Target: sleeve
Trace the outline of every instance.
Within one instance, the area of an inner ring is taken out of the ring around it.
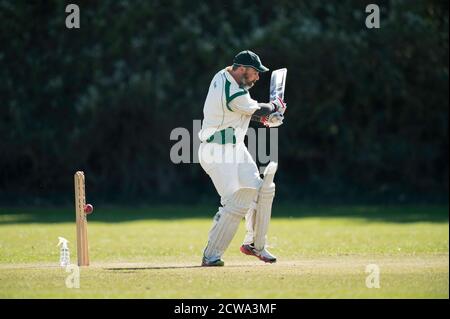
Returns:
[[[228,108],[232,111],[247,115],[252,115],[255,111],[260,109],[260,108],[257,101],[253,100],[248,92],[243,92],[243,94],[236,95],[230,99],[227,103]]]

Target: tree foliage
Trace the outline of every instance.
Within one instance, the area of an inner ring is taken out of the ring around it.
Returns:
[[[85,169],[91,191],[99,198],[114,201],[197,200],[212,194],[212,183],[197,164],[174,165],[168,156],[173,142],[169,140],[170,131],[177,126],[192,129],[192,119],[202,119],[202,107],[211,78],[220,69],[230,64],[234,55],[244,49],[254,50],[271,69],[288,67],[286,98],[289,105],[285,123],[279,130],[280,141],[279,154],[281,169],[277,178],[279,197],[288,200],[317,198],[358,200],[362,198],[404,200],[446,198],[448,187],[448,1],[381,1],[381,29],[366,29],[365,1],[277,1],[251,2],[239,0],[206,2],[125,0],[80,2],[81,29],[65,29],[65,1],[0,1],[0,202],[25,202],[29,200],[72,198],[72,176],[75,170]],[[263,75],[252,92],[253,97],[264,102],[267,98],[269,75]]]

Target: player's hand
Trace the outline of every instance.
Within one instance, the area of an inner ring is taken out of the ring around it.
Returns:
[[[281,113],[283,115],[287,107],[287,105],[281,98],[277,97],[276,98],[276,99],[270,102],[274,105],[275,109],[275,111]]]
[[[263,118],[262,123],[267,127],[277,127],[283,124],[284,116],[279,112],[275,112],[268,115]]]

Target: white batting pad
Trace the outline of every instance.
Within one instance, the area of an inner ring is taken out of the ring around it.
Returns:
[[[277,163],[271,161],[264,171],[264,177],[263,182],[258,195],[257,211],[255,215],[254,228],[254,245],[256,250],[264,250],[266,242],[266,237],[271,216],[272,206],[273,201],[275,194],[275,185],[273,181],[277,168]]]
[[[274,182],[273,181],[274,177],[277,170],[278,164],[275,162],[270,162],[264,171],[264,178],[262,187],[264,187],[264,185],[268,186],[269,185]]]
[[[209,233],[208,244],[204,252],[204,257],[207,259],[212,261],[220,258],[227,248],[236,233],[240,222],[247,212],[258,190],[251,188],[241,188],[230,197],[215,216],[213,225]]]
[[[245,216],[246,234],[243,243],[245,245],[253,244],[254,242],[254,231],[255,223],[256,209],[254,208],[250,208],[250,209]]]

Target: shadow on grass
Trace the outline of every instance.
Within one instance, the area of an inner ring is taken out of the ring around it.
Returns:
[[[140,270],[161,270],[180,269],[184,269],[201,268],[205,269],[212,268],[220,269],[222,267],[206,267],[199,265],[186,265],[184,266],[156,266],[134,267],[116,267],[104,268],[105,270],[121,272],[134,272]],[[250,267],[248,264],[246,265],[226,265],[227,268],[241,268],[245,267],[246,268]],[[266,266],[263,264],[259,265],[251,265],[251,267]]]
[[[108,268],[104,268],[105,270],[121,272],[133,272],[139,270],[155,270],[176,269],[183,269],[198,268],[202,268],[202,266],[198,265],[193,265],[191,266],[158,266],[138,267],[128,267]]]
[[[314,206],[275,204],[272,215],[273,218],[357,218],[369,221],[381,221],[397,223],[429,222],[436,223],[449,222],[449,211],[448,206],[361,206],[354,205],[342,206]],[[96,207],[93,214],[88,217],[89,222],[103,222],[110,223],[127,222],[141,220],[176,220],[192,218],[203,218],[212,219],[218,207],[210,206],[176,206],[166,205],[164,206],[134,207]],[[75,214],[73,208],[0,208],[0,225],[11,224],[44,223],[69,223],[75,221]]]

